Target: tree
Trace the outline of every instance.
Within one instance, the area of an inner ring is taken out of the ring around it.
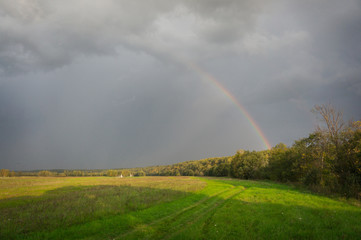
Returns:
[[[343,113],[340,111],[336,110],[336,109],[333,105],[329,104],[325,105],[321,105],[315,105],[311,112],[313,112],[318,114],[322,116],[322,120],[326,125],[326,129],[322,128],[318,125],[316,131],[322,132],[326,132],[328,136],[332,142],[336,147],[337,149],[340,144],[340,134],[344,129]]]
[[[39,171],[38,174],[38,176],[49,177],[47,176],[51,176],[54,174],[52,172],[45,170],[41,171]]]
[[[343,133],[342,138],[342,144],[338,153],[338,160],[335,164],[335,170],[334,170],[338,177],[341,190],[346,196],[353,196],[361,199],[361,121],[350,122],[350,124]]]
[[[126,177],[130,176],[130,172],[127,170],[122,170],[121,173],[123,176],[124,177]]]
[[[266,155],[262,152],[257,152],[253,151],[253,152],[246,151],[241,154],[241,152],[237,152],[233,159],[231,163],[231,170],[232,176],[243,179],[251,179],[260,178],[260,172],[261,168],[264,168],[268,163],[268,159]]]
[[[116,170],[108,170],[107,172],[107,176],[114,177],[119,175],[118,171]]]
[[[0,177],[8,177],[10,172],[8,169],[0,169]]]
[[[282,143],[280,143],[273,147],[270,151],[269,163],[268,165],[265,169],[265,177],[272,180],[281,181],[285,181],[290,180],[290,176],[289,175],[291,172],[292,162],[290,162],[288,158],[286,153],[288,149],[286,145]]]
[[[347,197],[353,196],[361,199],[361,121],[352,122],[347,126],[344,124],[342,112],[337,110],[330,104],[327,105],[316,105],[312,111],[320,115],[322,120],[325,124],[324,128],[318,126],[313,134],[312,153],[318,153],[313,155],[308,154],[310,158],[318,159],[319,167],[321,170],[321,186],[327,186],[331,191],[343,193]]]
[[[318,161],[318,166],[321,170],[320,181],[321,185],[328,185],[331,183],[325,183],[324,175],[332,175],[327,171],[337,172],[336,166],[341,164],[344,159],[341,155],[340,147],[343,143],[342,134],[346,130],[344,121],[343,120],[343,113],[330,104],[324,104],[322,105],[316,105],[311,111],[321,116],[321,120],[325,123],[326,127],[324,128],[317,126],[315,131],[313,135],[315,140],[313,146],[314,152]],[[332,169],[326,169],[328,168],[334,168]]]
[[[142,170],[141,170],[135,174],[138,176],[146,176],[146,173]]]

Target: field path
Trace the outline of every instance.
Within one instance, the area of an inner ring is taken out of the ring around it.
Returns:
[[[114,239],[137,239],[141,238],[162,239],[169,239],[185,230],[189,226],[203,218],[212,212],[223,206],[227,200],[231,199],[245,189],[242,187],[233,187],[228,189],[219,191],[212,195],[204,198],[194,204],[172,214],[162,218],[154,221],[150,223],[137,226],[132,230],[125,233]]]
[[[200,214],[196,216],[193,214],[194,218],[188,220],[190,220],[191,221],[184,222],[182,226],[178,226],[179,230],[173,233],[172,233],[165,238],[163,239],[170,239],[175,236],[187,230],[189,226],[190,226],[196,223],[196,222],[203,221],[204,218],[206,218],[205,222],[211,218],[214,213],[230,200],[234,197],[241,193],[244,189],[237,188],[231,190],[227,192],[229,194],[223,198],[217,199],[217,202],[207,208]]]

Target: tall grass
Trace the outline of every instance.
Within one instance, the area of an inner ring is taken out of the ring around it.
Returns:
[[[159,177],[145,178],[131,178],[125,179],[104,177],[106,178],[21,178],[1,179],[0,184],[0,239],[5,238],[14,238],[18,235],[39,231],[47,231],[61,227],[65,227],[132,211],[141,210],[160,203],[173,201],[178,198],[185,197],[191,192],[202,188],[205,184],[200,181],[187,178],[179,178],[175,179]]]

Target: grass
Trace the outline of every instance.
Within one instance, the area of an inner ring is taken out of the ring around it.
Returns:
[[[266,239],[361,239],[361,208],[346,202],[309,193],[287,185],[265,182],[213,178],[163,177],[119,178],[100,177],[58,178],[34,178],[0,178],[0,239]]]

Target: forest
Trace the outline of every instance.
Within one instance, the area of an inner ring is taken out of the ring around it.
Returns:
[[[314,131],[304,138],[297,140],[290,146],[280,143],[269,150],[257,151],[237,150],[236,155],[183,162],[170,165],[125,169],[95,170],[49,170],[18,172],[1,169],[0,176],[4,177],[19,176],[106,176],[114,177],[145,176],[205,176],[228,177],[243,179],[267,180],[290,183],[304,186],[313,191],[328,194],[334,194],[361,199],[361,121],[354,121],[344,122],[342,112],[337,110],[331,104],[317,105],[311,110],[320,118],[322,125],[316,127]]]

